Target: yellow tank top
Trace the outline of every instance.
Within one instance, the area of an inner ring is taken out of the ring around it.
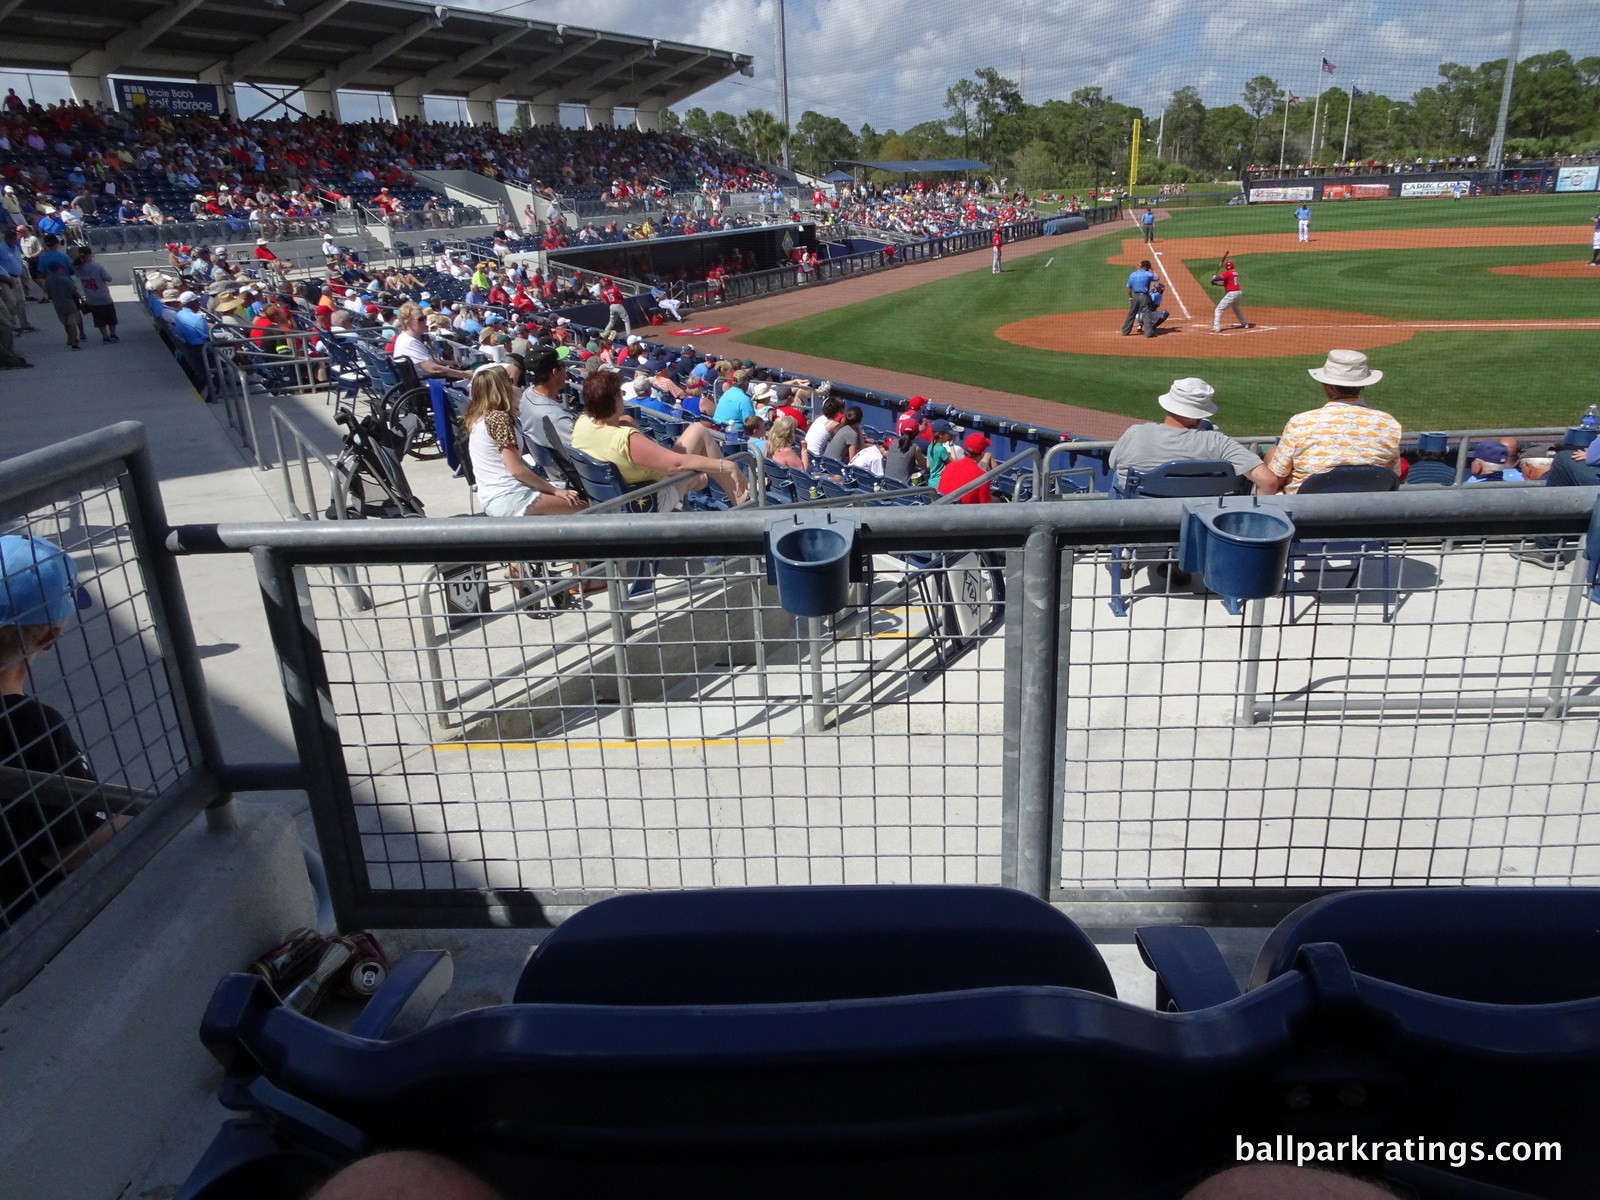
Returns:
[[[625,426],[618,427],[599,424],[584,414],[576,420],[571,441],[573,447],[597,459],[613,463],[618,467],[624,480],[629,483],[640,483],[654,481],[662,477],[657,473],[634,463],[630,451],[630,437],[638,430]]]

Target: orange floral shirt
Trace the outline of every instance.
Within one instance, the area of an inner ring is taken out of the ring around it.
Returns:
[[[1389,414],[1356,402],[1330,401],[1320,408],[1296,415],[1287,422],[1280,440],[1266,458],[1266,466],[1286,481],[1284,492],[1296,493],[1306,478],[1342,465],[1377,465],[1397,470],[1402,430],[1399,421]]]

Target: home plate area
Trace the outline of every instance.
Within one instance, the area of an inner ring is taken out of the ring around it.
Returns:
[[[999,327],[994,336],[1012,344],[1067,353],[1148,358],[1251,358],[1323,354],[1334,348],[1363,350],[1407,341],[1418,332],[1445,331],[1472,332],[1546,330],[1600,330],[1600,320],[1402,321],[1366,314],[1333,310],[1251,306],[1246,299],[1241,305],[1252,327],[1244,330],[1233,324],[1229,312],[1222,334],[1212,334],[1208,310],[1201,319],[1186,320],[1178,313],[1161,325],[1152,339],[1137,331],[1125,338],[1121,333],[1126,308],[1047,315],[1025,319]]]

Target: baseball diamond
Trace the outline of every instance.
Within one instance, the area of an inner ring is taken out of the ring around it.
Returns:
[[[1591,374],[1600,326],[1600,268],[1588,267],[1595,206],[1588,196],[1553,196],[1317,203],[1308,241],[1301,241],[1289,210],[1266,205],[1163,212],[1154,244],[1146,243],[1137,210],[1111,230],[1011,247],[1012,262],[1003,278],[974,273],[980,261],[865,298],[816,293],[809,316],[792,306],[764,320],[761,303],[730,311],[728,340],[805,354],[811,371],[886,368],[928,381],[983,387],[992,412],[1040,421],[1038,399],[1069,407],[1057,423],[1080,430],[1084,409],[1118,417],[1139,415],[1172,378],[1198,372],[1197,363],[1229,359],[1211,381],[1228,397],[1230,420],[1269,427],[1296,411],[1291,372],[1337,347],[1379,351],[1393,408],[1409,425],[1570,420],[1572,382]],[[1122,337],[1128,272],[1144,258],[1167,287],[1168,318],[1153,337]],[[1207,285],[1226,256],[1238,269],[1248,329],[1227,315],[1219,336],[1210,331],[1221,288]]]

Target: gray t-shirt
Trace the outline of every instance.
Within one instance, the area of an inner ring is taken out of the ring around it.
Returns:
[[[824,452],[825,456],[840,461],[848,461],[846,456],[848,451],[860,443],[860,434],[858,430],[848,425],[840,425],[829,441]]]
[[[1110,452],[1109,465],[1116,474],[1119,482],[1125,482],[1128,470],[1148,471],[1169,461],[1227,461],[1242,475],[1263,464],[1259,456],[1220,431],[1178,428],[1164,424],[1141,424],[1129,428],[1118,440]]]

